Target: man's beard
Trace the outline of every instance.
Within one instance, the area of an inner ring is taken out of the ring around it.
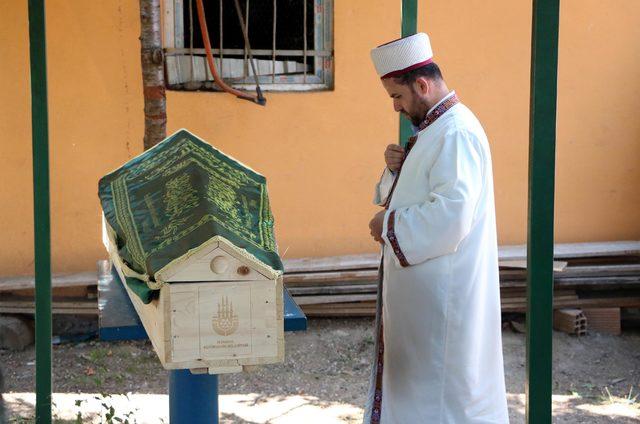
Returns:
[[[425,101],[421,99],[414,93],[414,101],[412,105],[411,112],[406,112],[406,115],[410,120],[415,127],[419,126],[424,120],[427,112],[429,108]]]
[[[408,116],[413,126],[417,127],[421,124],[424,119],[425,116],[421,114],[422,115],[410,115]]]

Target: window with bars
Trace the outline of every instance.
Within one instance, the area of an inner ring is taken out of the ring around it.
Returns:
[[[205,16],[216,67],[223,80],[236,89],[251,90],[255,89],[256,78],[253,71],[254,66],[261,89],[268,91],[296,91],[329,90],[333,88],[333,38],[332,23],[333,0],[239,0],[247,30],[251,51],[245,48],[244,36],[236,11],[235,0],[204,0]],[[218,90],[207,64],[197,12],[196,0],[164,0],[164,31],[166,82],[169,89],[184,90]],[[254,64],[250,65],[250,51]]]

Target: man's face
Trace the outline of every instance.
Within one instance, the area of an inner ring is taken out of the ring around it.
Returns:
[[[418,126],[423,121],[428,110],[425,99],[414,86],[418,84],[405,85],[397,83],[393,78],[386,78],[381,80],[384,87],[393,101],[394,110],[406,116],[411,121],[414,126]]]

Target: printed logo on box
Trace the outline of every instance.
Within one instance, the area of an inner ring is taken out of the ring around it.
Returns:
[[[239,323],[238,315],[234,313],[233,304],[228,298],[227,296],[223,296],[222,302],[218,302],[217,309],[217,315],[212,317],[212,328],[218,335],[225,336],[231,335],[237,331]]]

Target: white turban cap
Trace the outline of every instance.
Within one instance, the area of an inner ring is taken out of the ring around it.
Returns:
[[[396,77],[413,70],[428,64],[432,62],[433,54],[429,38],[427,34],[423,33],[418,33],[413,35],[399,39],[390,42],[379,46],[371,50],[371,57],[377,72],[381,78],[387,78]]]

